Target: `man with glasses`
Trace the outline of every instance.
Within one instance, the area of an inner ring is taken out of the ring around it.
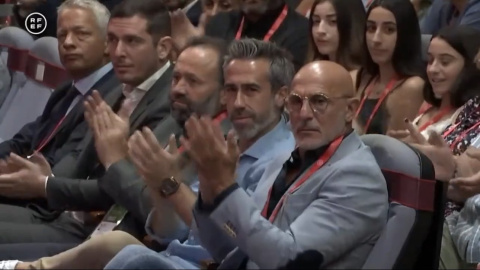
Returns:
[[[232,181],[231,173],[236,165],[233,158],[225,158],[225,154],[218,155],[200,148],[187,149],[196,164],[200,181],[200,194],[194,212],[202,245],[221,263],[220,269],[277,269],[308,250],[315,250],[321,261],[321,268],[350,268],[361,267],[387,221],[388,197],[385,179],[370,150],[352,130],[352,122],[358,102],[354,97],[353,84],[348,72],[344,68],[333,62],[320,61],[309,64],[299,71],[292,82],[291,93],[285,101],[290,115],[292,129],[298,147],[286,161],[283,157],[279,157],[266,166],[254,195],[250,197]],[[207,149],[210,143],[209,134],[189,132],[188,142],[203,141]],[[219,152],[235,155],[235,151],[229,140]],[[218,246],[230,245],[233,251],[228,254],[219,252]],[[271,170],[270,167],[280,162],[285,162],[281,170]]]
[[[229,136],[220,143],[222,136],[211,120],[191,118],[185,123],[188,136],[182,144],[197,167],[200,194],[194,208],[195,225],[192,231],[197,231],[203,247],[207,249],[221,269],[278,269],[305,252],[317,254],[316,260],[322,268],[348,269],[361,267],[365,261],[387,221],[388,199],[386,181],[370,150],[352,129],[352,122],[358,105],[350,75],[344,68],[334,62],[322,61],[310,63],[300,70],[294,78],[289,95],[285,98],[297,147],[290,156],[276,156],[265,164],[258,164],[254,171],[260,172],[261,176],[255,191],[251,196],[234,181],[238,156],[243,146]],[[257,82],[247,79],[245,71],[254,66],[269,65],[262,59],[246,61],[237,59],[226,63],[225,68],[226,83],[225,96],[237,96],[236,102],[244,102],[251,108],[255,108],[252,97],[272,94],[258,90]],[[171,269],[172,265],[166,265],[167,257],[138,250],[131,256],[136,247],[126,247],[105,269]],[[256,129],[247,114],[243,113],[231,118],[236,124],[236,131],[245,134]],[[244,123],[245,129],[238,128],[240,123]],[[245,82],[239,84],[240,78]]]

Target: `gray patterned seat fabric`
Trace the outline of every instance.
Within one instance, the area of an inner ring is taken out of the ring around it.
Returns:
[[[1,62],[8,68],[10,79],[1,71],[0,72],[0,79],[2,82],[2,86],[0,89],[0,123],[1,123],[6,113],[10,107],[14,98],[18,91],[26,82],[26,77],[23,71],[19,71],[13,70],[9,64],[9,51],[8,46],[16,49],[28,51],[33,45],[34,40],[31,35],[22,29],[17,27],[7,27],[0,29],[0,46],[0,56]],[[12,64],[13,59],[10,59],[10,64]]]
[[[384,174],[389,190],[390,203],[388,220],[385,228],[364,265],[362,269],[416,269],[421,266],[427,269],[438,269],[438,262],[441,243],[441,233],[443,222],[444,187],[442,183],[435,181],[433,164],[423,154],[400,141],[384,135],[371,134],[362,136],[364,143],[369,146]]]
[[[43,37],[35,41],[30,51],[30,55],[26,70],[27,80],[25,84],[19,89],[17,94],[12,101],[12,104],[0,126],[0,139],[6,140],[11,138],[26,124],[35,120],[42,113],[47,102],[54,88],[59,85],[55,85],[50,87],[45,85],[44,76],[51,65],[62,67],[59,57],[58,48],[58,42],[56,38],[50,37]],[[58,72],[64,73],[63,69]]]

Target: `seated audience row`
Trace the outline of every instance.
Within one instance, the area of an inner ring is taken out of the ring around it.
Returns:
[[[312,0],[308,19],[294,10],[304,10],[306,5],[280,0],[244,1],[179,1],[125,0],[115,4],[111,16],[107,7],[94,0],[67,0],[59,6],[56,27],[60,59],[74,81],[55,91],[40,118],[26,126],[11,139],[0,144],[0,154],[9,157],[0,162],[0,258],[0,269],[126,269],[281,268],[307,252],[314,251],[316,268],[355,268],[363,265],[385,226],[388,216],[388,193],[385,179],[369,148],[361,142],[359,135],[373,133],[386,134],[399,139],[422,151],[434,163],[437,180],[449,182],[440,263],[442,269],[469,268],[480,262],[479,241],[471,232],[478,229],[476,212],[480,165],[478,103],[480,96],[480,71],[473,60],[480,48],[480,32],[468,26],[454,26],[436,30],[428,48],[428,64],[422,62],[420,26],[414,5],[406,0],[370,0],[365,10],[361,0]],[[37,3],[25,8],[32,10],[45,4]],[[470,1],[464,12],[472,12]]]

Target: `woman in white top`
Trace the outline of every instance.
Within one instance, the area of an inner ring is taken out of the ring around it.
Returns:
[[[470,99],[478,94],[478,86],[471,85],[472,75],[472,70],[477,72],[472,60],[472,56],[467,53],[475,49],[464,48],[470,45],[465,38],[469,29],[457,28],[444,28],[431,41],[428,51],[427,79],[423,91],[425,102],[426,102],[413,122],[426,139],[431,131],[435,131],[440,134],[453,122],[464,104]],[[387,134],[389,135],[409,142],[408,131],[391,131]]]

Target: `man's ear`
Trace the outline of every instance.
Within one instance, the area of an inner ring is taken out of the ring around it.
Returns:
[[[354,97],[352,98],[348,98],[347,101],[347,112],[345,116],[346,118],[346,122],[351,122],[354,120],[355,116],[356,113],[360,103],[358,98]]]
[[[160,38],[158,42],[157,43],[156,49],[159,60],[164,61],[170,58],[172,49],[173,47],[173,42],[171,38],[172,37],[166,36],[161,38]]]
[[[278,89],[276,94],[275,95],[274,99],[275,101],[275,105],[280,108],[280,107],[284,107],[285,101],[289,93],[289,88],[286,86],[284,86],[279,89]]]

